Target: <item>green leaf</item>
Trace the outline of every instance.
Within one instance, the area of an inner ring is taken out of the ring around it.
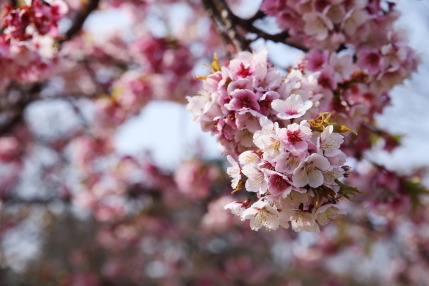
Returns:
[[[335,180],[335,182],[339,185],[340,189],[338,193],[338,194],[343,196],[350,200],[351,200],[350,196],[355,196],[358,194],[362,194],[363,192],[359,190],[358,189],[344,184],[338,180]]]
[[[405,181],[403,182],[405,190],[410,198],[410,199],[412,206],[412,210],[415,211],[420,204],[421,206],[420,199],[420,195],[429,195],[429,190],[426,189],[420,185],[419,181],[415,181],[411,180],[412,181]]]

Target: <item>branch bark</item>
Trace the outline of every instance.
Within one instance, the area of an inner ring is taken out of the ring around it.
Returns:
[[[202,0],[204,6],[209,15],[210,16],[220,32],[221,36],[228,42],[233,44],[238,51],[246,50],[250,50],[250,43],[253,41],[245,38],[245,33],[251,33],[256,35],[257,39],[263,39],[279,43],[283,43],[287,45],[303,51],[308,51],[307,47],[289,40],[290,36],[288,32],[284,32],[276,34],[270,34],[255,26],[255,22],[266,17],[266,14],[262,11],[258,11],[255,15],[250,18],[246,19],[241,18],[235,15],[224,0]],[[245,32],[240,32],[240,29]]]
[[[78,33],[82,28],[86,20],[91,13],[98,8],[100,1],[101,0],[90,0],[86,6],[79,12],[74,20],[73,24],[71,26],[64,35],[62,39],[59,42],[60,47],[64,42],[71,40],[72,38],[78,34]]]
[[[225,40],[229,43],[233,44],[238,51],[249,50],[251,41],[247,40],[244,36],[240,34],[236,28],[236,24],[233,20],[232,13],[227,5],[224,1],[212,0],[201,0],[207,12],[212,19],[217,28],[218,31],[223,38]]]
[[[43,85],[42,83],[35,83],[32,87],[25,91],[20,92],[21,98],[15,103],[11,106],[7,105],[3,107],[0,103],[0,114],[7,111],[13,114],[7,119],[6,118],[5,123],[0,125],[0,136],[2,135],[11,133],[16,126],[23,121],[24,117],[24,111],[27,106],[40,97],[38,95]]]

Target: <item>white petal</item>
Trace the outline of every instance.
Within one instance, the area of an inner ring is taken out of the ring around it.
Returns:
[[[302,193],[294,191],[293,191],[285,198],[280,199],[280,207],[281,207],[283,211],[294,209],[297,209],[301,203],[306,203],[308,200],[308,196],[306,193]]]
[[[255,231],[258,231],[263,225],[262,226],[262,221],[261,221],[256,218],[252,218],[250,221],[250,228]]]
[[[338,215],[345,214],[346,212],[342,207],[336,204],[328,204],[319,208],[316,212],[316,218],[318,222],[322,225],[324,225],[328,223],[331,219],[335,219]]]
[[[259,156],[253,152],[251,151],[246,151],[241,154],[240,154],[238,158],[241,165],[256,164],[258,164],[260,160]]]
[[[259,211],[255,208],[252,207],[248,208],[242,212],[241,216],[241,220],[244,221],[244,220],[253,218],[254,216],[258,214]]]
[[[301,211],[297,211],[296,210],[294,218],[293,216],[291,220],[292,229],[295,231],[301,231],[316,232],[316,233],[320,232],[319,226],[318,225],[315,220],[315,219],[312,214],[307,212]]]
[[[260,183],[261,182],[262,182],[264,178],[264,174],[254,165],[244,165],[242,169],[242,173],[249,178],[249,180],[255,181]]]
[[[318,154],[311,154],[305,161],[305,162],[314,166],[320,170],[322,171],[326,171],[329,169],[330,165],[330,163],[328,159]]]
[[[225,211],[226,210],[230,210],[232,214],[237,215],[235,216],[240,216],[243,212],[245,209],[242,204],[243,203],[234,202],[232,202],[224,206]]]
[[[279,215],[279,225],[284,228],[287,229],[288,229],[290,225],[289,226],[290,217],[289,213],[287,213],[291,211],[282,211]]]
[[[272,101],[271,106],[275,111],[279,112],[283,112],[285,110],[286,106],[286,102],[283,100],[277,99]]]
[[[313,167],[309,167],[307,170],[308,177],[309,181],[308,183],[311,187],[315,188],[320,186],[323,184],[324,180],[324,179],[323,175],[321,171]]]
[[[297,187],[303,187],[308,184],[309,179],[306,173],[305,163],[303,161],[295,170],[292,177],[293,185]]]

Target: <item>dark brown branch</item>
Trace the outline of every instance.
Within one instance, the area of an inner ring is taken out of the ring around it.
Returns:
[[[60,45],[65,42],[70,40],[82,29],[83,25],[87,18],[93,11],[97,9],[99,4],[100,0],[89,0],[88,4],[78,13],[72,25],[67,31],[63,37],[59,42]]]
[[[225,39],[225,35],[227,36],[228,42],[234,45],[238,51],[249,50],[250,41],[244,38],[244,36],[239,34],[236,28],[236,25],[232,19],[232,14],[224,1],[212,0],[202,0],[204,6],[206,10],[211,17],[215,24],[215,25],[219,25],[218,30],[222,30],[221,34]]]
[[[0,125],[0,135],[8,134],[12,132],[15,127],[16,126],[23,121],[24,117],[24,111],[26,107],[34,101],[39,98],[38,94],[42,88],[42,83],[35,83],[30,89],[21,93],[22,95],[19,101],[11,106],[7,106],[9,105],[4,106],[0,105],[0,112],[9,112],[13,114],[10,117],[4,124]]]
[[[231,17],[234,22],[246,31],[256,34],[258,39],[259,38],[275,42],[283,43],[290,46],[303,51],[308,51],[308,48],[304,46],[287,40],[290,36],[289,33],[285,31],[277,34],[271,34],[267,33],[260,29],[254,26],[254,22],[264,17],[265,13],[258,11],[254,16],[248,19],[243,19],[237,16],[231,12]]]
[[[203,4],[208,15],[211,19],[217,32],[221,37],[226,44],[232,44],[226,32],[222,30],[222,28],[220,24],[218,23],[217,18],[215,14],[215,10],[213,9],[212,5],[209,4],[209,1],[203,1]]]
[[[258,11],[255,15],[248,19],[246,19],[248,22],[253,23],[258,20],[261,19],[265,18],[266,16],[265,12],[264,12],[260,10],[258,10]]]
[[[11,133],[15,126],[16,126],[21,122],[23,121],[23,109],[25,108],[22,108],[22,110],[20,110],[13,116],[12,117],[7,123],[1,126],[0,127],[0,136],[3,135]]]
[[[308,51],[308,48],[298,43],[293,42],[287,39],[291,36],[286,31],[278,34],[270,34],[258,28],[254,25],[256,20],[262,19],[267,16],[263,11],[259,11],[253,16],[247,19],[240,18],[234,14],[224,0],[202,0],[203,4],[213,19],[217,19],[222,25],[224,29],[224,33],[227,33],[231,42],[236,46],[238,50],[249,50],[249,45],[252,42],[239,33],[239,28],[246,32],[255,34],[257,38],[263,39],[275,42],[282,43],[303,51]]]

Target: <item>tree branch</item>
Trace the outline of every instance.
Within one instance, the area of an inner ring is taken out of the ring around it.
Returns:
[[[262,19],[267,16],[263,11],[259,11],[253,16],[247,19],[243,19],[235,15],[224,0],[202,0],[203,3],[206,10],[214,22],[219,25],[223,26],[217,30],[223,31],[219,34],[225,38],[225,34],[228,36],[229,40],[239,51],[244,50],[249,50],[249,46],[252,41],[245,38],[245,36],[239,33],[239,27],[246,32],[255,34],[257,38],[263,39],[284,44],[306,52],[308,48],[298,43],[293,42],[287,39],[291,36],[286,31],[278,34],[270,34],[254,26],[256,20]]]
[[[237,23],[241,28],[257,35],[257,38],[268,40],[274,42],[283,43],[287,45],[303,51],[305,52],[308,51],[308,48],[304,46],[287,40],[290,36],[289,33],[285,31],[277,34],[270,34],[254,26],[254,21],[260,19],[259,11],[256,15],[249,19],[243,19],[233,14],[232,15],[233,21]]]
[[[78,13],[72,25],[71,26],[64,35],[62,39],[58,42],[60,46],[65,42],[70,40],[82,29],[83,25],[87,18],[93,11],[97,9],[100,2],[100,0],[89,0],[88,4]]]
[[[238,51],[249,50],[250,41],[246,39],[241,35],[237,32],[236,25],[232,18],[232,14],[228,7],[224,1],[212,0],[201,0],[207,12],[212,19],[215,25],[217,25],[217,30],[220,31],[221,36],[230,43],[234,45]]]
[[[11,133],[14,127],[24,120],[24,111],[27,106],[34,101],[39,98],[37,95],[42,88],[43,84],[41,83],[35,83],[31,88],[26,91],[22,91],[21,94],[22,95],[20,99],[12,105],[2,106],[0,103],[0,113],[7,111],[12,113],[8,120],[0,126],[0,135]]]

